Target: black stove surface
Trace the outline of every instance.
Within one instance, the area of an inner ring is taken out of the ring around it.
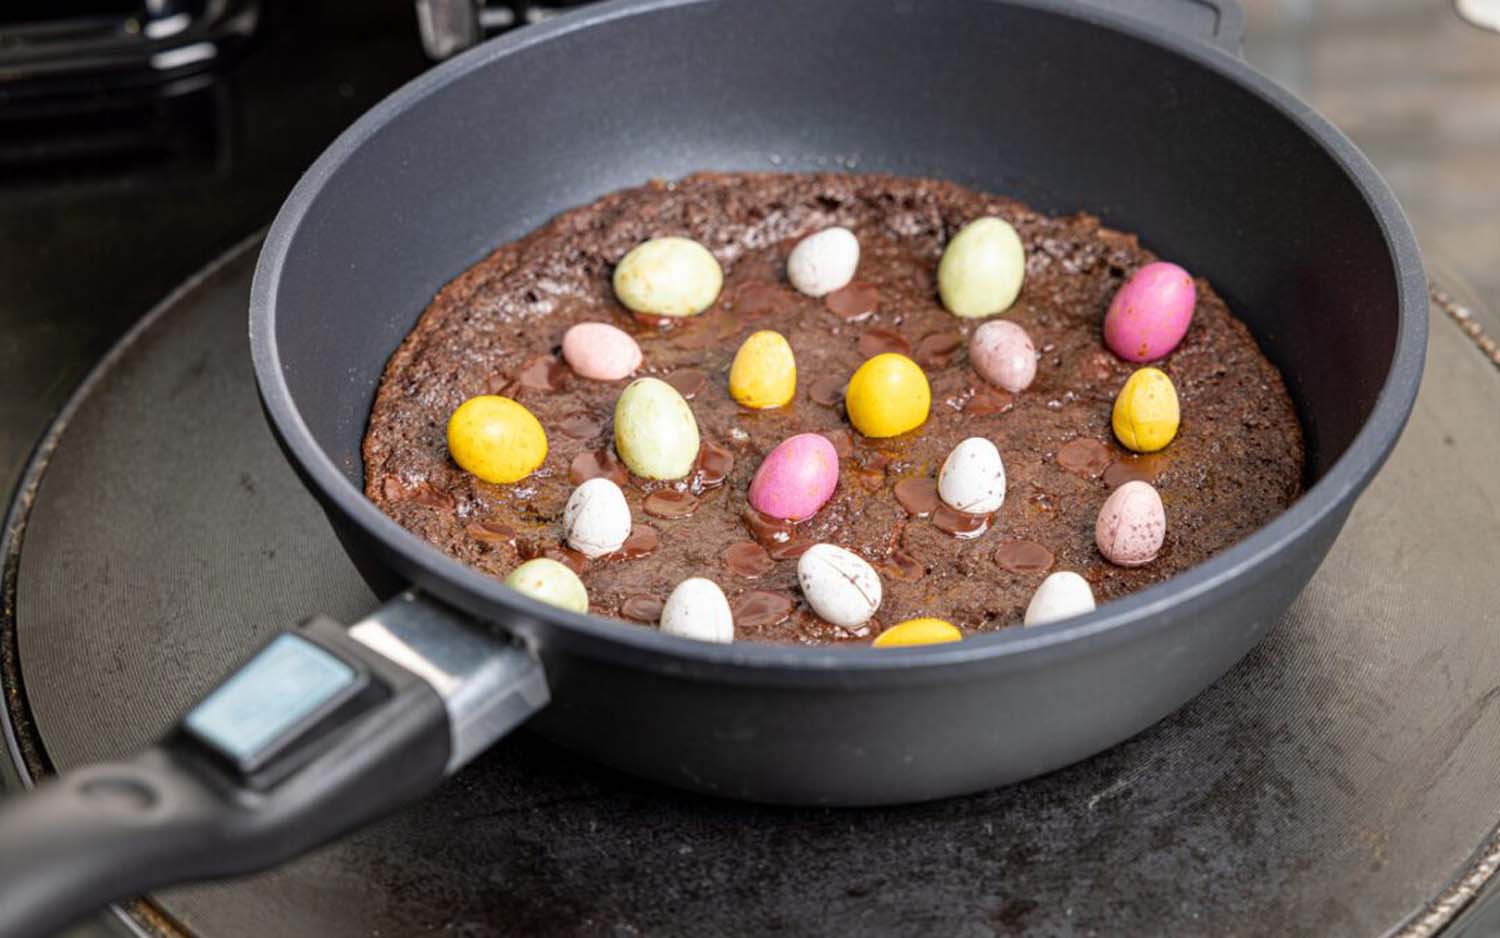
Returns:
[[[1382,722],[1406,696],[1440,693],[1428,672],[1485,618],[1481,614],[1427,647],[1435,657],[1386,663],[1384,696],[1355,702],[1347,696],[1374,664],[1346,659],[1378,647],[1380,636],[1333,635],[1293,623],[1182,716],[1143,740],[1031,786],[938,805],[883,812],[786,813],[688,798],[575,761],[536,739],[510,741],[425,807],[350,846],[377,878],[352,879],[338,849],[314,857],[243,908],[242,928],[325,935],[307,909],[370,934],[430,933],[381,907],[467,912],[424,920],[432,933],[692,933],[692,914],[715,931],[745,929],[809,932],[860,919],[903,932],[998,934],[1029,925],[1051,933],[1089,933],[1109,920],[1077,921],[1067,904],[1117,901],[1130,922],[1174,921],[1182,932],[1214,910],[1233,910],[1247,933],[1281,922],[1290,930],[1366,933],[1398,925],[1415,895],[1438,901],[1449,878],[1481,870],[1500,801],[1487,795],[1493,689],[1464,686],[1467,703],[1434,722]],[[299,173],[334,135],[384,94],[425,67],[410,5],[269,4],[260,39],[231,67],[151,96],[66,103],[19,116],[0,108],[0,476],[11,490],[35,441],[79,381],[141,313],[203,266],[268,222]],[[1443,1],[1387,0],[1321,14],[1296,5],[1250,4],[1248,57],[1321,105],[1369,151],[1405,200],[1427,247],[1487,292],[1496,288],[1495,227],[1500,216],[1500,143],[1468,109],[1500,91],[1495,42],[1459,24]],[[1369,757],[1368,773],[1323,779],[1309,770],[1322,756],[1284,748],[1295,711],[1277,704],[1267,675],[1295,660],[1317,660],[1325,673],[1300,672],[1304,705],[1355,715],[1325,739]],[[142,741],[157,728],[124,716],[110,731],[60,723],[52,756],[64,765]],[[1139,864],[1111,869],[1097,860],[1132,856],[1111,818],[1157,830]],[[1337,570],[1351,591],[1371,584],[1362,542]],[[1368,737],[1400,729],[1431,738],[1430,746],[1372,746]],[[1193,754],[1211,757],[1214,733],[1225,739],[1225,765],[1173,764]],[[237,886],[197,892],[200,911],[226,907]],[[141,721],[173,707],[179,687],[133,711]],[[1451,909],[1432,919],[1406,918],[1409,934],[1428,934],[1451,920]],[[1430,574],[1453,565],[1400,555],[1387,558]],[[1311,834],[1266,846],[1266,832],[1292,834],[1301,811]],[[1376,814],[1328,818],[1315,813],[1377,803]],[[1213,802],[1220,813],[1173,819],[1171,811]],[[1311,891],[1321,890],[1322,911],[1291,917]],[[1189,797],[1194,784],[1217,784],[1216,802]],[[214,612],[164,601],[165,616]],[[108,934],[121,926],[103,919],[78,934]],[[1185,903],[1166,910],[1143,905],[1171,894]],[[457,824],[472,836],[452,842],[442,825]],[[507,929],[483,920],[514,909]],[[1318,841],[1335,828],[1347,831],[1348,842]],[[1402,760],[1425,763],[1423,772],[1406,777]],[[94,129],[73,138],[81,113]],[[1393,47],[1428,53],[1393,59]],[[371,895],[372,882],[399,891]],[[1494,933],[1480,918],[1474,934]]]

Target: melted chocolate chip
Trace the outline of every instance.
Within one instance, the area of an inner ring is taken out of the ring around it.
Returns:
[[[937,491],[937,483],[931,479],[906,479],[897,483],[894,489],[895,498],[908,514],[915,517],[926,517],[932,514],[941,504]]]
[[[489,376],[485,383],[485,390],[486,394],[509,397],[513,395],[518,387],[516,381],[508,376],[501,374]]]
[[[1055,559],[1051,551],[1041,544],[1025,540],[1010,540],[1001,544],[994,555],[995,562],[1004,569],[1012,573],[1023,575],[1032,575],[1044,573],[1052,567]]]
[[[694,477],[694,489],[699,491],[714,488],[722,484],[732,472],[735,464],[735,458],[732,452],[726,448],[710,441],[704,440],[700,445]]]
[[[582,573],[588,565],[588,558],[581,553],[556,543],[532,540],[520,540],[517,545],[519,554],[523,560],[530,560],[542,557],[553,559],[567,566],[576,573]]]
[[[1084,437],[1080,437],[1069,441],[1060,447],[1056,455],[1056,463],[1066,471],[1090,479],[1099,477],[1111,465],[1112,457],[1109,447],[1095,439]]]
[[[862,334],[858,342],[858,349],[861,355],[867,358],[886,353],[909,355],[911,351],[910,343],[898,333],[892,330],[881,328],[870,328]]]
[[[653,624],[657,622],[664,607],[664,602],[654,597],[645,595],[633,595],[624,599],[619,607],[619,614],[623,619],[649,624]]]
[[[1143,481],[1154,485],[1164,467],[1162,458],[1157,454],[1146,454],[1124,458],[1111,463],[1105,471],[1103,477],[1104,483],[1112,489],[1130,481]]]
[[[705,314],[701,314],[686,325],[680,326],[673,331],[670,344],[683,349],[698,350],[705,349],[718,343],[720,336],[718,330],[719,323]]]
[[[680,369],[665,376],[663,380],[674,388],[686,399],[691,400],[704,389],[707,381],[707,375],[702,371],[695,369]]]
[[[795,606],[794,600],[783,594],[759,590],[749,590],[737,597],[731,605],[731,611],[736,627],[749,630],[764,629],[784,622],[790,617]]]
[[[985,416],[1007,412],[1014,408],[1014,398],[1007,392],[985,386],[978,388],[964,407],[964,413],[974,416]]]
[[[955,355],[964,346],[964,338],[959,332],[948,331],[928,334],[919,341],[915,350],[915,360],[924,366],[933,367],[945,367],[950,364]]]
[[[934,512],[932,518],[934,526],[955,537],[962,539],[968,539],[980,536],[987,530],[992,519],[991,514],[973,514],[959,511],[941,503]]]
[[[551,355],[542,355],[529,360],[515,378],[520,386],[528,390],[543,392],[550,392],[558,390],[562,387],[570,373],[568,365]]]
[[[603,422],[582,413],[577,413],[564,417],[557,425],[562,434],[571,438],[581,440],[593,439],[601,434],[604,428]]]
[[[386,476],[381,483],[381,494],[388,502],[397,502],[402,500],[405,494],[405,487],[398,477],[392,476]]]
[[[776,561],[793,560],[798,558],[816,543],[806,538],[795,537],[789,541],[768,546],[767,551],[771,559]]]
[[[843,400],[846,383],[845,378],[830,375],[822,377],[813,382],[809,388],[808,393],[809,399],[822,406],[835,407]]]
[[[648,494],[643,502],[643,509],[647,514],[660,518],[672,520],[686,518],[695,512],[699,506],[699,500],[692,494],[672,489],[659,489]]]
[[[624,465],[607,449],[580,452],[570,463],[569,477],[572,484],[577,485],[596,477],[607,477],[621,486],[628,480],[628,473]]]
[[[747,508],[741,517],[752,537],[759,543],[768,548],[791,541],[794,533],[794,526],[789,522],[765,515],[752,508]]]
[[[756,318],[776,316],[790,311],[797,303],[796,295],[780,284],[764,281],[753,281],[742,285],[736,290],[732,302],[733,307],[741,316]]]
[[[659,547],[659,536],[657,531],[648,525],[637,524],[632,526],[630,533],[615,555],[623,559],[632,560],[644,557],[654,552]]]
[[[466,532],[476,540],[486,543],[501,545],[514,545],[516,541],[516,532],[510,527],[501,523],[484,521],[470,523],[466,528]]]
[[[731,573],[744,578],[755,579],[765,575],[774,569],[774,563],[764,547],[753,541],[743,541],[731,545],[723,552],[723,559],[726,569]]]
[[[892,552],[888,559],[881,566],[881,570],[888,578],[908,582],[916,582],[926,575],[926,568],[918,561],[904,551],[897,550]]]
[[[852,455],[854,448],[852,435],[846,430],[824,431],[823,436],[830,441],[840,459],[848,458]]]
[[[430,482],[423,481],[407,490],[405,495],[406,499],[423,506],[444,511],[453,511],[456,506],[456,501],[453,495],[446,491],[433,486]]]
[[[825,306],[836,315],[843,319],[852,321],[862,319],[871,315],[877,310],[880,297],[879,290],[872,285],[861,281],[854,281],[844,287],[830,293],[824,298]]]

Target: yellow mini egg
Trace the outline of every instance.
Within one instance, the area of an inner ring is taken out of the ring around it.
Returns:
[[[546,435],[539,421],[523,406],[508,397],[481,395],[468,399],[453,412],[447,426],[448,447],[456,463],[466,471],[485,481],[493,483],[512,483],[526,477],[543,463],[548,451]]]
[[[944,643],[962,640],[962,634],[955,626],[945,620],[934,618],[916,618],[903,621],[883,631],[873,642],[874,647],[895,647]]]
[[[850,379],[845,398],[847,413],[852,424],[863,436],[878,438],[896,436],[921,426],[928,417],[931,399],[930,386],[920,367],[908,357],[894,353],[883,353],[866,360]]]
[[[1171,379],[1159,369],[1148,367],[1139,369],[1132,374],[1119,393],[1113,406],[1112,421],[1114,433],[1122,444],[1135,452],[1146,453],[1161,450],[1172,441],[1178,430],[1180,419],[1179,402]]]
[[[729,373],[729,390],[732,397],[743,406],[755,409],[781,408],[791,401],[795,393],[797,372],[795,358],[788,342],[781,334],[770,330],[763,330],[750,335],[738,349]]]

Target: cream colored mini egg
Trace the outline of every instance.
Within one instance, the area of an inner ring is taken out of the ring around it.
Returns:
[[[803,294],[814,297],[820,297],[846,286],[853,278],[859,262],[860,248],[858,239],[849,229],[842,227],[831,227],[803,238],[792,250],[787,263],[787,276],[793,287]]]
[[[959,511],[975,514],[988,514],[998,511],[1003,504],[1006,492],[1006,478],[1004,465],[999,451],[990,440],[980,437],[971,437],[957,444],[945,460],[938,476],[938,493],[943,502]]]
[[[716,583],[705,578],[695,577],[680,582],[669,596],[661,614],[659,628],[661,632],[701,641],[731,643],[734,636],[732,612],[726,597]]]
[[[1034,626],[1062,620],[1095,610],[1095,600],[1089,583],[1080,575],[1072,571],[1058,571],[1048,576],[1038,587],[1030,601],[1024,615],[1023,625]]]
[[[573,491],[564,509],[563,523],[565,538],[568,545],[591,559],[600,557],[617,551],[629,536],[632,525],[631,513],[622,490],[614,481],[604,477],[597,477],[584,482]]]
[[[716,300],[723,284],[723,271],[712,253],[696,241],[681,237],[664,237],[649,240],[635,247],[617,264],[613,277],[613,289],[621,303],[634,312],[667,317],[687,317],[703,312]]]
[[[588,613],[589,601],[585,586],[573,571],[558,561],[549,558],[539,557],[522,564],[511,572],[504,581],[506,585],[534,599],[560,608],[578,613]]]
[[[649,479],[674,480],[685,476],[693,469],[700,446],[700,436],[695,416],[687,402],[675,388],[660,379],[647,377],[635,380],[621,393],[614,411],[614,433],[617,452],[628,468],[638,476]]]
[[[1013,304],[1021,289],[1025,272],[1024,247],[1015,229],[1003,219],[988,216],[969,223],[951,239],[943,254],[938,267],[939,294],[944,306],[955,315],[966,318],[984,317],[1003,312]]]
[[[831,544],[819,543],[807,550],[798,560],[797,573],[803,596],[816,614],[832,624],[845,627],[857,626],[869,620],[879,608],[882,597],[882,584],[876,571],[864,560],[846,549]]]

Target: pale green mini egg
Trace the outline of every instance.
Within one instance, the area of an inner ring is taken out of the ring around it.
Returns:
[[[614,413],[615,450],[631,472],[643,478],[669,480],[682,478],[693,470],[700,446],[699,428],[690,406],[677,390],[662,380],[648,377],[633,381],[618,398]]]
[[[1022,286],[1025,270],[1025,254],[1020,238],[1012,226],[999,218],[987,217],[971,222],[951,239],[939,263],[938,281],[941,300],[949,311],[960,317],[979,318],[1003,312],[1013,304]]]
[[[705,247],[693,240],[681,237],[664,237],[649,240],[633,248],[617,265],[613,277],[613,289],[621,303],[634,312],[665,317],[684,317],[696,315],[712,305],[722,288],[723,273],[716,259]]]
[[[542,557],[525,562],[510,573],[505,580],[505,584],[534,599],[560,608],[579,613],[588,613],[589,601],[586,589],[579,577],[568,567],[553,559]]]

